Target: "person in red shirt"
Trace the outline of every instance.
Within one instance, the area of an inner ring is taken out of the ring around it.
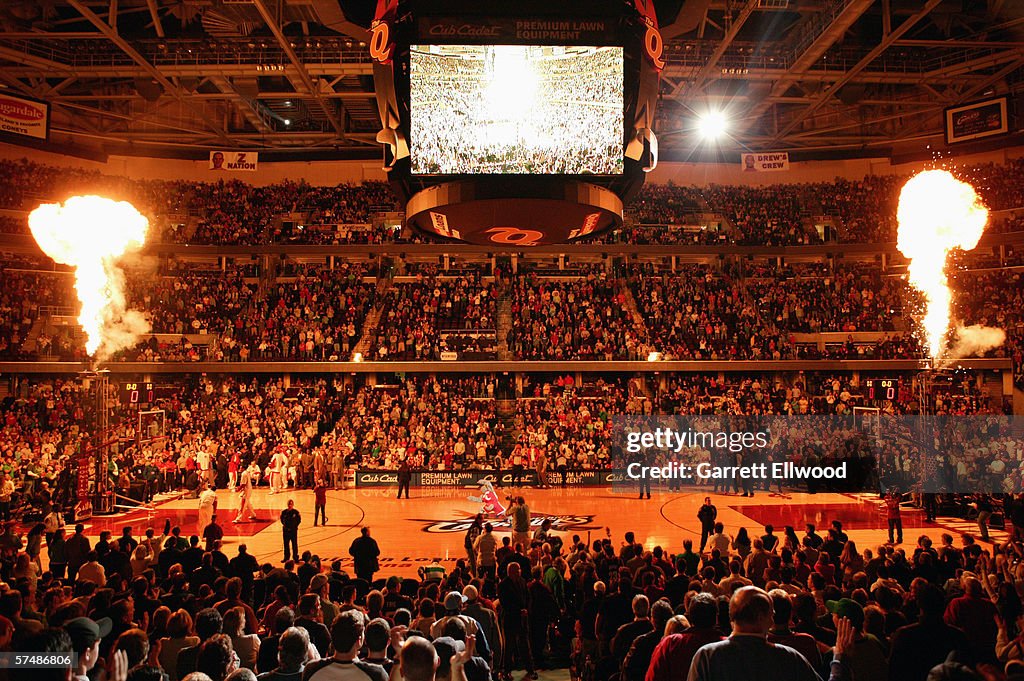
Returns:
[[[316,481],[314,489],[315,500],[314,519],[313,527],[317,526],[317,519],[321,517],[321,524],[326,526],[327,520],[325,513],[327,483],[325,479],[321,477]]]
[[[903,540],[903,532],[900,507],[901,495],[897,490],[892,490],[886,496],[884,500],[887,515],[889,543],[901,544]],[[894,529],[896,532],[896,540],[894,543]]]
[[[678,681],[689,667],[697,650],[706,644],[723,640],[722,636],[715,627],[718,615],[718,606],[715,597],[708,593],[698,593],[691,598],[685,615],[691,626],[680,633],[672,634],[662,639],[654,650],[644,681]]]

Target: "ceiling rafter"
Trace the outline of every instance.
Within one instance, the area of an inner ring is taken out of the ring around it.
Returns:
[[[230,143],[231,140],[226,131],[207,117],[205,112],[191,104],[176,85],[172,83],[154,66],[129,43],[110,26],[84,4],[83,0],[67,0],[69,4],[134,61],[147,73],[163,87],[165,92],[176,99],[188,108],[192,109],[200,118],[217,136],[223,142]]]
[[[841,88],[852,80],[895,42],[929,14],[943,0],[927,0],[924,6],[917,12],[891,31],[881,42],[850,69],[848,69],[840,79],[833,83],[818,97],[783,128],[777,137],[782,138],[787,136],[805,120],[816,112],[838,92]]]
[[[268,9],[265,0],[253,0],[254,5],[290,61],[307,93],[313,97],[339,136],[345,136],[346,130],[338,115],[328,101],[322,97],[319,86],[313,82],[312,77],[284,34],[277,20]]]
[[[759,4],[759,0],[748,0],[703,67],[698,71],[693,80],[687,88],[687,81],[682,80],[675,84],[670,96],[675,97],[681,89],[686,88],[686,95],[681,99],[684,105],[700,92],[707,82],[712,79],[712,75],[720,60],[737,36],[740,30]]]

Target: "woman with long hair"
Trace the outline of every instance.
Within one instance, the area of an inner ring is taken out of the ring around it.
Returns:
[[[751,552],[752,542],[745,527],[740,527],[736,536],[732,542],[732,548],[740,557],[742,562]]]
[[[234,650],[239,658],[241,666],[250,669],[255,669],[260,642],[259,637],[255,634],[245,634],[246,621],[245,610],[240,606],[231,607],[224,615],[223,622],[223,631],[231,640]]]
[[[865,562],[864,557],[860,554],[854,541],[849,539],[845,544],[839,558],[839,563],[842,570],[844,582],[851,581],[855,574],[864,570]]]
[[[176,665],[179,651],[184,648],[198,645],[200,641],[199,637],[193,634],[193,620],[189,612],[183,609],[179,609],[169,616],[167,624],[167,636],[160,639],[158,659],[160,666],[172,680],[178,678]]]

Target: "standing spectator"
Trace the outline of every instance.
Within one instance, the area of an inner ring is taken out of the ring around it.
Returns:
[[[326,526],[327,520],[325,513],[327,482],[325,478],[321,476],[317,480],[314,489],[315,504],[314,511],[314,527],[318,526],[317,525],[318,516],[321,520],[321,524]]]
[[[697,517],[701,524],[701,538],[700,547],[698,553],[703,553],[705,547],[708,539],[714,530],[717,517],[717,509],[711,502],[710,497],[705,497],[704,502],[698,511]]]
[[[919,612],[918,622],[898,628],[891,637],[889,660],[889,678],[893,681],[926,681],[932,668],[944,662],[951,650],[969,655],[971,644],[964,632],[943,622],[944,596],[942,590],[930,585],[926,585],[918,591],[914,600]]]
[[[303,629],[295,627],[289,627],[281,634],[277,647],[277,667],[272,670],[262,673],[257,677],[258,681],[301,681],[310,643],[307,632]]]
[[[655,602],[651,607],[651,621],[654,627],[651,631],[636,638],[631,645],[622,665],[622,673],[625,681],[644,681],[647,671],[651,664],[653,653],[665,634],[666,625],[673,615],[672,607],[665,598]]]
[[[308,664],[303,674],[303,681],[387,681],[388,676],[382,667],[359,659],[359,652],[364,643],[364,628],[363,615],[357,611],[346,611],[339,614],[331,628],[331,640],[334,651],[334,656]]]
[[[900,506],[902,495],[896,490],[891,490],[884,499],[884,503],[887,513],[888,535],[889,543],[901,544],[903,540],[903,531]],[[894,530],[896,534],[894,543]]]
[[[956,627],[965,632],[972,646],[974,658],[977,662],[995,662],[995,651],[998,628],[996,621],[997,607],[986,597],[981,581],[974,577],[965,576],[962,580],[964,591],[964,595],[954,599],[947,606],[944,615],[944,620],[948,625]]]
[[[502,669],[506,679],[511,678],[514,661],[518,660],[527,669],[527,679],[537,679],[530,647],[528,620],[530,604],[529,590],[521,575],[521,566],[517,563],[513,562],[508,565],[506,578],[498,585],[498,596],[501,607],[499,623],[504,643],[503,648],[504,652]]]
[[[284,548],[284,557],[282,562],[286,562],[290,559],[298,561],[299,557],[297,545],[297,536],[298,528],[301,523],[301,517],[300,513],[294,506],[294,499],[289,499],[287,503],[287,508],[281,512],[280,519],[282,525]]]
[[[68,578],[73,582],[76,580],[79,569],[86,562],[91,546],[90,540],[84,534],[85,526],[80,523],[75,525],[75,532],[66,542],[65,548],[68,567]]]
[[[529,547],[530,543],[530,510],[523,496],[517,496],[507,511],[506,516],[512,518],[512,543],[522,545],[524,549]]]
[[[686,618],[690,626],[681,632],[669,635],[660,641],[654,651],[646,672],[645,681],[675,681],[680,678],[683,670],[689,670],[694,656],[698,650],[707,644],[721,641],[723,637],[715,627],[718,617],[718,605],[716,600],[710,593],[694,593],[686,610]]]
[[[170,679],[177,679],[177,663],[178,653],[184,648],[196,646],[201,642],[197,636],[191,635],[193,623],[192,618],[186,609],[178,609],[168,618],[167,631],[167,637],[159,639],[159,647],[158,660],[161,668],[167,673]]]
[[[732,624],[732,635],[726,640],[706,645],[697,651],[689,670],[688,681],[732,681],[739,678],[748,681],[813,681],[821,679],[805,658],[794,649],[769,643],[766,636],[773,622],[772,600],[761,588],[750,586],[738,589],[732,596],[729,606],[729,618]],[[832,663],[830,679],[843,678],[844,656],[852,640],[852,633],[848,622],[843,620],[838,635],[835,658]]]
[[[6,522],[11,520],[11,506],[12,496],[15,491],[15,486],[13,481],[6,472],[0,472],[0,520]]]
[[[409,464],[408,459],[403,459],[398,471],[398,493],[397,498],[401,500],[403,489],[405,492],[405,498],[409,499],[409,491],[411,480],[411,470]]]
[[[357,577],[365,580],[370,584],[373,580],[373,574],[380,569],[379,564],[380,549],[377,543],[370,535],[370,527],[363,527],[359,537],[354,540],[349,549],[349,554],[353,557],[354,567]]]
[[[323,623],[323,613],[320,602],[320,597],[316,594],[306,593],[299,599],[298,608],[298,616],[293,624],[306,630],[312,643],[316,648],[321,657],[327,657],[331,641],[330,632]]]
[[[478,513],[466,533],[464,539],[464,545],[469,565],[470,572],[475,575],[477,574],[477,561],[476,540],[480,537],[483,530],[483,514]]]
[[[484,579],[494,579],[496,574],[497,558],[496,554],[497,548],[497,540],[493,534],[493,528],[492,523],[488,522],[483,525],[483,532],[476,539],[474,545],[474,549],[477,555],[478,576]]]

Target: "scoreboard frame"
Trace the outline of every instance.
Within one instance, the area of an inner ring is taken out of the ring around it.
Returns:
[[[895,401],[899,398],[900,378],[866,378],[863,383],[868,400],[874,400]],[[877,391],[882,391],[879,395]]]

